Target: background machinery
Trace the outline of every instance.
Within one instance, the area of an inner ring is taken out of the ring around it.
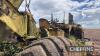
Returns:
[[[82,39],[84,37],[84,33],[82,28],[80,24],[76,24],[73,19],[73,16],[70,12],[69,15],[69,20],[68,24],[63,23],[65,22],[61,23],[58,23],[58,19],[53,19],[53,17],[51,17],[51,21],[50,22],[47,20],[42,18],[39,20],[40,24],[41,36],[41,37],[50,36],[62,36],[63,37],[74,36],[78,39]],[[45,32],[45,36],[44,34]]]

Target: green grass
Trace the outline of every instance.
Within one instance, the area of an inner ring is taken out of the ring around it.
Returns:
[[[16,54],[17,53],[18,53],[24,49],[18,47],[17,44],[18,43],[13,43],[5,41],[0,41],[0,52],[3,52],[4,54],[4,56],[15,56]]]
[[[85,42],[81,41],[79,40],[81,39],[77,39],[77,37],[71,35],[70,37],[69,35],[69,40],[77,46],[84,46],[85,44]]]

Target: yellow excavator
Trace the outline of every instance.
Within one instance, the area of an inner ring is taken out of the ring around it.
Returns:
[[[37,37],[38,33],[35,23],[35,21],[32,14],[31,13],[26,11],[24,12],[22,12],[18,11],[19,8],[23,1],[24,0],[0,0],[0,37],[2,40],[6,40],[4,39],[9,40],[13,39],[14,41],[14,39],[21,40],[22,37],[23,40],[33,38],[31,39],[38,37],[38,35]]]

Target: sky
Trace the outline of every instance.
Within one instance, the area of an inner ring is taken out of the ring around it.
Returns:
[[[74,18],[75,23],[81,24],[83,28],[90,28],[88,29],[92,28],[96,28],[96,29],[98,28],[99,30],[100,26],[100,0],[31,0],[30,7],[30,9],[34,18],[37,23],[37,27],[38,25],[38,20],[41,18],[45,18],[49,20],[50,20],[51,14],[52,12],[54,16],[54,18],[58,18],[60,22],[62,22],[64,17],[64,13],[65,11],[65,16],[66,20],[65,21],[67,24],[68,20],[68,13],[73,13],[71,14],[75,17]],[[20,7],[19,10],[20,11],[25,11],[25,0]]]

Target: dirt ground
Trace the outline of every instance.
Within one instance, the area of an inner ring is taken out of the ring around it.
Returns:
[[[84,36],[85,38],[89,38],[93,43],[94,41],[94,50],[96,54],[96,55],[100,55],[100,29],[84,29]]]
[[[84,29],[84,34],[86,38],[96,38],[100,39],[100,29]]]

